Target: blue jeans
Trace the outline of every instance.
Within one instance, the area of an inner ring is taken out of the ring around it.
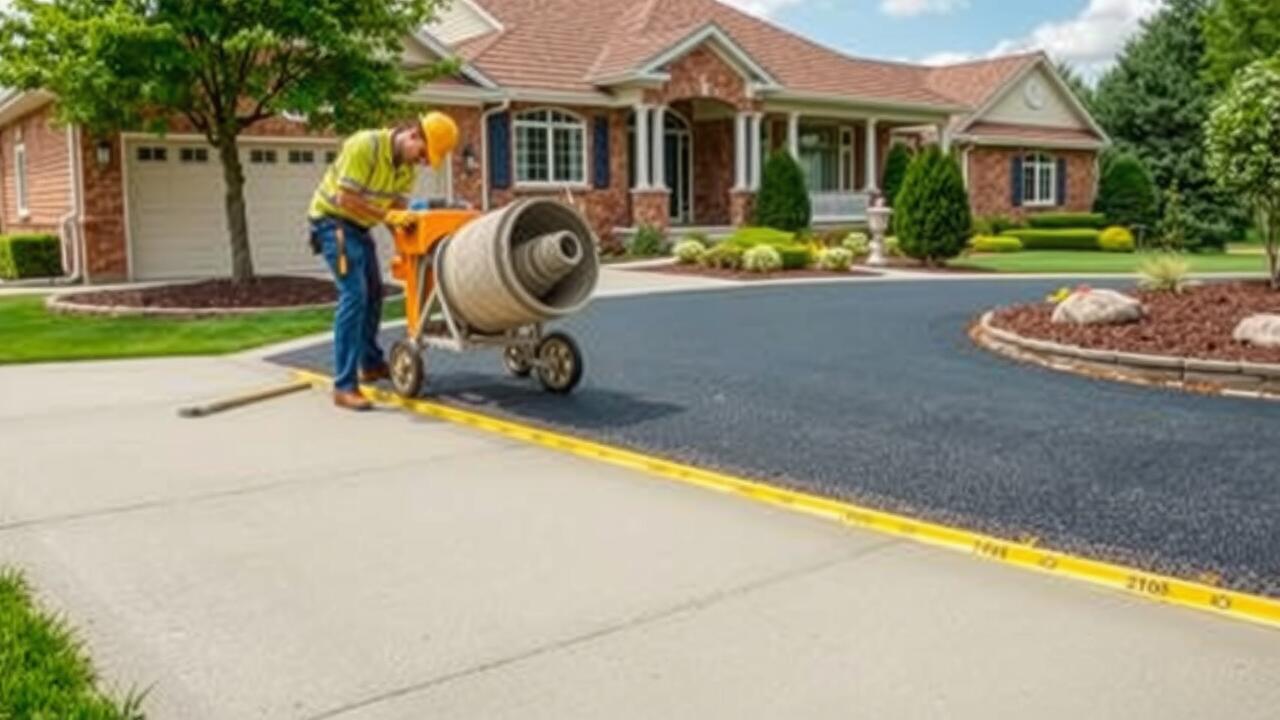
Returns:
[[[366,229],[344,220],[326,217],[311,220],[312,230],[318,238],[323,255],[333,273],[338,287],[339,297],[334,323],[335,378],[333,387],[340,391],[355,391],[358,386],[358,370],[372,371],[386,367],[386,361],[378,340],[383,300],[383,285],[374,240]],[[340,226],[344,236],[344,251],[347,262],[345,275],[339,271],[339,254],[338,231]]]

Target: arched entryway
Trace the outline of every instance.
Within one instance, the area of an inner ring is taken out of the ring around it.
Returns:
[[[695,222],[694,203],[694,137],[693,128],[688,118],[676,110],[668,108],[664,114],[664,172],[663,183],[670,193],[668,205],[669,220],[672,225],[686,225]],[[635,132],[635,117],[633,113],[628,120],[628,148],[631,188],[636,186]]]

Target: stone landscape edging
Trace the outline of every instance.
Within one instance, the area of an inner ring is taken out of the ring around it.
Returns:
[[[1146,385],[1156,385],[1203,393],[1214,393],[1232,396],[1280,400],[1280,364],[1214,360],[1181,356],[1153,355],[1114,350],[1099,350],[1025,337],[992,324],[995,311],[988,311],[978,321],[971,336],[977,344],[995,353],[1018,360],[1027,361],[1057,370],[1092,377]]]
[[[337,302],[291,306],[239,308],[181,308],[96,305],[72,302],[66,299],[67,295],[51,295],[45,302],[46,308],[51,312],[62,314],[115,317],[162,317],[174,319],[193,319],[234,316],[252,316],[271,312],[332,309],[336,307]]]

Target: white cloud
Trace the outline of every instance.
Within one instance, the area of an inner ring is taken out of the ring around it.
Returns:
[[[804,0],[723,0],[726,4],[734,6],[749,13],[764,17],[768,17],[780,9],[789,6],[800,4]]]
[[[927,14],[946,14],[954,10],[968,7],[968,0],[881,0],[880,9],[884,14],[897,17],[910,17]]]
[[[1088,4],[1078,16],[1067,20],[1043,23],[1023,37],[1003,40],[985,53],[964,53],[942,52],[923,58],[925,64],[943,64],[1034,50],[1044,50],[1054,59],[1068,62],[1088,78],[1096,79],[1110,66],[1128,38],[1138,30],[1142,20],[1151,17],[1161,6],[1164,0],[1089,0]]]

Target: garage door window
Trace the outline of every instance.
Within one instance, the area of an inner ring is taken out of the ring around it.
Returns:
[[[315,160],[315,153],[311,150],[290,150],[288,154],[288,162],[291,164],[314,164]]]
[[[180,149],[180,161],[184,163],[208,163],[208,152],[206,148],[199,148],[185,147]]]
[[[167,148],[155,146],[142,146],[137,149],[137,157],[140,162],[167,162]]]
[[[279,161],[276,150],[270,149],[255,149],[250,151],[250,162],[253,164],[275,164]]]

